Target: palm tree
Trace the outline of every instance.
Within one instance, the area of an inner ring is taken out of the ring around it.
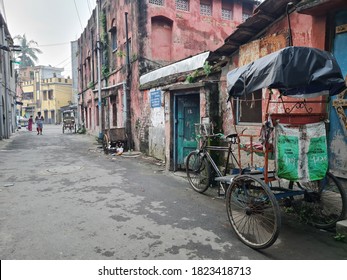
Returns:
[[[32,40],[28,41],[25,34],[22,35],[24,36],[18,35],[13,38],[16,39],[20,42],[19,43],[21,50],[18,55],[18,58],[20,58],[20,68],[22,68],[30,66],[35,66],[35,62],[37,62],[38,58],[36,54],[40,54],[43,52],[38,48],[33,46],[38,46],[37,42]]]

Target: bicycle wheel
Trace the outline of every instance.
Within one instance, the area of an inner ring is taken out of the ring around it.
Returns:
[[[329,172],[326,175],[322,180],[303,183],[296,182],[295,186],[293,182],[290,182],[289,188],[295,190],[299,189],[305,191],[304,195],[297,196],[293,196],[292,201],[292,206],[302,220],[322,229],[328,229],[334,227],[338,221],[344,219],[346,211],[346,194],[341,184],[334,175]]]
[[[280,210],[276,198],[267,185],[262,181],[250,175],[241,175],[234,178],[234,179],[226,194],[226,206],[228,217],[233,229],[241,241],[250,247],[256,249],[263,249],[272,245],[276,240],[278,236],[281,222],[280,215]]]
[[[208,188],[210,184],[210,166],[207,159],[201,153],[197,151],[193,151],[187,156],[186,163],[186,171],[188,180],[192,188],[196,191],[200,193],[201,193],[205,192]]]

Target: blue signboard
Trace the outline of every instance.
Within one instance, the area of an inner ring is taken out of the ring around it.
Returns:
[[[150,100],[151,104],[151,108],[161,107],[161,90],[157,90],[150,92],[151,95]]]

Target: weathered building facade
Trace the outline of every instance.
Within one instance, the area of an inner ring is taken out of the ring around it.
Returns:
[[[160,90],[163,94],[163,100],[161,108],[165,117],[165,150],[167,166],[174,169],[180,166],[184,160],[178,155],[185,149],[184,144],[180,144],[180,137],[193,140],[194,133],[192,125],[195,122],[213,122],[223,133],[242,132],[247,135],[243,141],[257,141],[262,124],[265,120],[269,91],[263,90],[255,93],[247,98],[228,102],[226,75],[229,71],[290,45],[314,47],[332,52],[335,55],[345,77],[347,73],[346,62],[346,1],[307,1],[267,0],[260,4],[254,11],[254,15],[238,26],[237,30],[225,39],[225,44],[209,54],[194,68],[190,69],[178,64],[174,65],[179,69],[175,72],[161,68],[140,78],[141,88],[145,94],[151,96]],[[346,178],[347,165],[346,148],[346,94],[335,97],[329,103],[323,98],[319,98],[311,106],[314,113],[326,113],[330,120],[329,139],[330,169],[336,175],[342,178]],[[180,113],[180,101],[188,93],[193,98],[187,104],[187,110]],[[284,112],[283,104],[270,104],[269,112],[277,113]],[[191,115],[193,119],[180,129],[178,123]],[[206,83],[214,83],[212,94],[205,90]],[[193,83],[184,82],[187,76],[194,76]],[[264,159],[255,157],[253,163],[261,164]],[[157,108],[152,110],[152,115],[159,114],[153,112],[161,110]],[[210,74],[205,73],[207,62]],[[187,145],[196,145],[196,143],[188,143]],[[247,156],[243,160],[246,164]]]
[[[128,134],[131,138],[131,146],[136,149],[164,159],[166,142],[164,125],[165,121],[165,112],[158,108],[165,104],[162,91],[151,94],[139,91],[139,77],[147,72],[200,53],[218,48],[223,44],[224,40],[236,27],[252,14],[256,1],[206,0],[171,0],[115,1],[101,0],[89,21],[87,26],[78,41],[79,108],[81,119],[88,131],[97,135],[98,131],[115,127],[126,127]],[[98,67],[98,41],[100,41],[100,51],[101,63]],[[101,68],[101,78],[99,83],[97,67]],[[101,121],[98,113],[101,106]],[[97,18],[101,19],[98,27],[98,23]]]
[[[15,74],[13,64],[13,55],[12,51],[13,47],[13,41],[11,36],[9,32],[7,24],[1,12],[0,15],[0,78],[1,82],[0,89],[0,139],[8,139],[13,132],[15,131],[16,127],[16,105],[15,82]]]
[[[302,1],[273,1],[269,0],[262,3],[255,11],[255,15],[247,21],[239,26],[238,30],[229,36],[226,40],[226,44],[214,52],[211,56],[218,55],[230,55],[230,61],[223,70],[222,78],[233,68],[241,66],[265,55],[290,45],[312,47],[328,51],[334,54],[341,68],[343,76],[347,75],[347,35],[346,31],[347,15],[347,2],[338,0]],[[347,148],[346,113],[346,92],[339,96],[333,97],[331,101],[322,98],[320,103],[311,105],[313,112],[320,113],[326,113],[329,119],[328,140],[330,170],[338,177],[347,178],[347,161],[346,152]],[[225,114],[223,125],[224,131],[230,131],[238,127],[239,132],[245,128],[253,134],[257,135],[261,123],[265,121],[266,101],[269,93],[263,89],[255,99],[259,102],[254,104],[251,100],[241,100],[236,104],[224,103],[226,96],[222,94],[220,102],[223,111],[227,112],[234,108],[234,114]],[[268,109],[272,112],[283,112],[283,106],[274,104]],[[226,83],[221,82],[221,92],[226,92]],[[240,112],[252,112],[252,115],[248,114],[240,117]],[[269,18],[265,20],[264,15],[272,15],[273,19]],[[275,10],[281,14],[273,14]],[[273,8],[277,5],[277,9]]]

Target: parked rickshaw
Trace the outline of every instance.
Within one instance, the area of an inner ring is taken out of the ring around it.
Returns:
[[[255,249],[263,249],[272,245],[278,237],[281,225],[280,206],[291,207],[300,214],[304,215],[308,222],[317,227],[324,229],[334,227],[337,221],[344,219],[346,210],[346,194],[339,180],[329,171],[325,122],[328,114],[315,111],[314,104],[328,103],[330,96],[338,94],[346,90],[346,85],[337,62],[330,53],[313,48],[303,47],[288,47],[227,73],[229,101],[252,93],[261,89],[267,89],[266,121],[263,123],[261,136],[236,132],[228,135],[214,134],[209,124],[198,124],[201,147],[188,155],[186,162],[187,177],[193,189],[201,193],[207,190],[213,182],[221,185],[225,193],[227,215],[234,232],[243,243]],[[223,173],[209,154],[209,149],[224,150],[228,152]],[[217,137],[225,139],[228,143],[228,147],[208,147],[209,139]],[[263,155],[263,166],[252,167],[254,153]],[[250,166],[242,164],[241,155],[245,151],[251,156]],[[234,164],[231,172],[227,171],[230,161]],[[270,169],[269,160],[274,160],[274,168]],[[282,107],[270,106],[274,102]],[[260,143],[254,142],[260,137]],[[251,140],[245,144],[245,139]],[[296,99],[287,99],[292,96]]]
[[[119,155],[123,153],[125,148],[126,148],[127,142],[127,138],[124,126],[119,128],[114,128],[106,129],[104,130],[103,141],[103,149],[105,153],[105,154],[112,153],[117,154]]]
[[[66,110],[62,112],[62,131],[64,134],[67,130],[70,132],[76,133],[75,113],[74,111],[75,110]]]

